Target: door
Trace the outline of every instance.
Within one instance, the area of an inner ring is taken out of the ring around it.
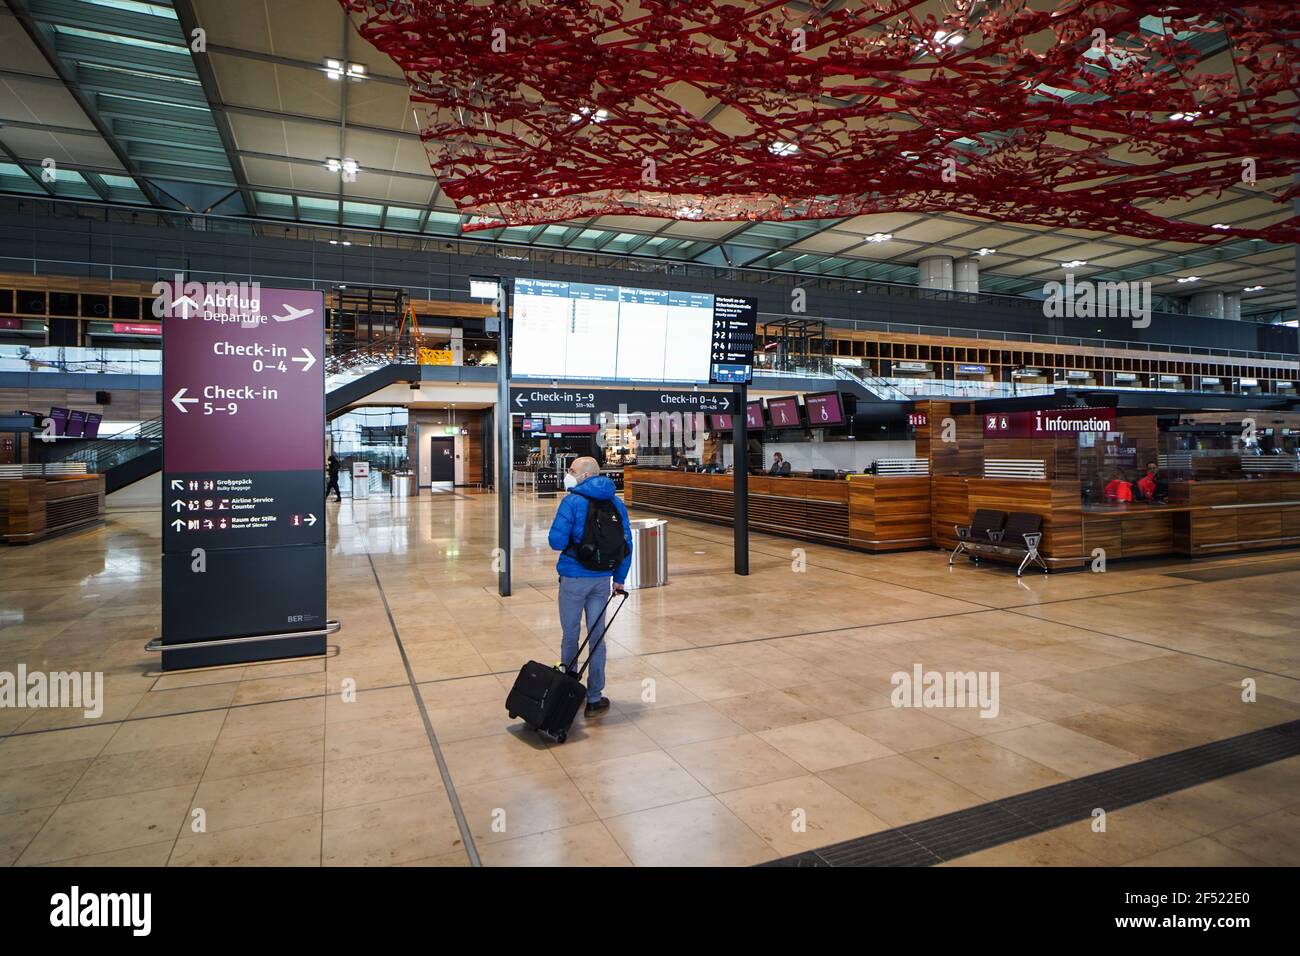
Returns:
[[[435,437],[430,440],[429,473],[430,485],[447,484],[454,484],[455,474],[454,439],[450,437],[443,438]]]

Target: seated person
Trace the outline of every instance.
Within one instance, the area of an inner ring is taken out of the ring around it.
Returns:
[[[1120,475],[1118,475],[1105,486],[1104,493],[1105,497],[1120,502],[1133,502],[1133,485]]]
[[[790,464],[784,460],[781,452],[776,452],[773,457],[773,461],[768,472],[770,476],[789,476],[791,469]]]
[[[1146,473],[1137,483],[1137,493],[1139,498],[1144,501],[1155,501],[1158,496],[1158,490],[1157,467],[1155,463],[1148,463]]]

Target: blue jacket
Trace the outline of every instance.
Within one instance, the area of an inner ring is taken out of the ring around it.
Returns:
[[[588,508],[588,500],[612,500],[623,522],[627,553],[613,573],[613,580],[620,585],[624,582],[630,567],[633,546],[630,525],[625,504],[616,496],[614,482],[601,474],[586,479],[567,494],[560,504],[550,529],[548,539],[551,549],[562,552],[555,567],[561,577],[596,577],[609,576],[610,572],[593,571],[585,567],[571,554],[563,553],[566,548],[581,541]]]

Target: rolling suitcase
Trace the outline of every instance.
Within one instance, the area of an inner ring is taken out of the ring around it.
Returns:
[[[519,717],[540,733],[562,744],[567,738],[567,733],[586,697],[586,688],[581,680],[594,652],[628,597],[625,592],[613,616],[606,621],[605,616],[615,594],[611,594],[600,617],[604,624],[592,646],[586,662],[575,673],[574,668],[588,642],[590,635],[580,644],[573,659],[566,664],[550,666],[531,660],[522,667],[507,698],[506,709],[511,719]]]

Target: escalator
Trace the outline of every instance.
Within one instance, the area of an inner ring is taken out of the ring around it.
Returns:
[[[105,476],[106,493],[111,493],[161,470],[162,464],[162,418],[156,418],[140,423],[134,431],[109,438],[100,439],[77,448],[60,457],[50,457],[51,461],[75,462],[84,463],[88,472]]]

